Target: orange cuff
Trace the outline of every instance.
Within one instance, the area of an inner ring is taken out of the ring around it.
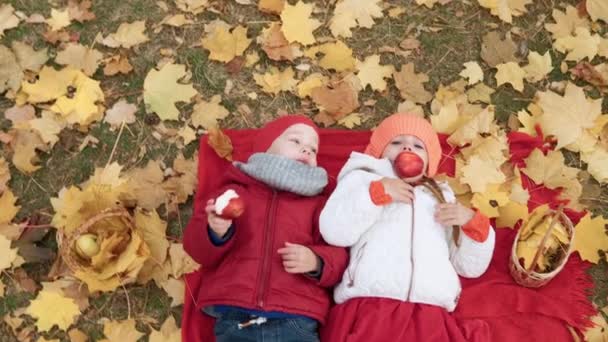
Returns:
[[[388,204],[392,202],[392,197],[386,193],[382,182],[379,180],[371,182],[369,189],[370,196],[373,203],[377,205],[384,205]]]
[[[474,217],[462,227],[463,232],[469,237],[474,240],[478,242],[484,242],[487,238],[489,234],[490,224],[489,218],[482,214],[477,210]]]

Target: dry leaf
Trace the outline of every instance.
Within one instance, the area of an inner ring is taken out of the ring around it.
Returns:
[[[185,284],[183,279],[176,279],[171,277],[160,286],[166,291],[168,295],[172,298],[171,307],[174,307],[183,304],[184,302]]]
[[[12,264],[18,256],[17,254],[18,250],[11,248],[11,241],[6,238],[5,236],[0,234],[0,251],[2,252],[0,255],[0,271],[10,268]]]
[[[357,113],[352,113],[343,118],[338,121],[338,125],[339,124],[347,128],[352,129],[357,126],[361,125],[361,114]]]
[[[232,155],[233,147],[230,138],[222,132],[219,128],[211,127],[208,131],[209,138],[208,139],[208,143],[220,157],[225,159],[232,162]]]
[[[103,44],[109,47],[115,48],[119,47],[123,47],[128,49],[134,46],[148,41],[149,39],[144,32],[146,28],[145,24],[145,20],[141,21],[135,21],[131,23],[121,23],[116,32],[105,37],[102,41]]]
[[[18,63],[16,57],[10,49],[0,44],[0,94],[4,93],[7,90],[11,90],[15,92],[19,90],[23,77],[23,72],[20,65]]]
[[[47,51],[48,49],[46,48],[35,51],[31,46],[18,41],[14,41],[11,43],[11,47],[16,57],[18,62],[22,69],[31,71],[38,72],[48,59]]]
[[[272,66],[266,74],[260,74],[254,73],[253,76],[256,83],[262,88],[264,92],[271,94],[277,95],[281,91],[293,92],[297,84],[297,80],[294,79],[295,73],[293,69],[289,67],[281,71],[276,67]]]
[[[467,184],[471,187],[472,192],[479,193],[485,192],[488,185],[493,184],[499,184],[505,181],[506,179],[505,175],[499,170],[493,162],[484,160],[479,157],[474,155],[468,160],[466,165],[462,169],[462,176],[460,179],[461,182]]]
[[[129,190],[120,198],[127,201],[136,201],[133,204],[145,209],[152,210],[156,208],[165,202],[167,198],[167,194],[161,186],[164,179],[164,175],[158,161],[149,160],[146,166],[142,168],[133,169],[127,176],[129,180],[128,183]]]
[[[66,297],[58,292],[41,290],[35,300],[31,301],[26,311],[27,314],[37,319],[35,324],[39,331],[48,331],[56,324],[60,330],[67,330],[76,320],[81,313],[73,299]]]
[[[298,42],[305,46],[315,43],[315,38],[313,33],[321,24],[318,20],[310,18],[313,10],[313,4],[307,4],[299,0],[294,6],[290,5],[289,3],[285,3],[283,10],[281,13],[282,26],[282,30],[288,42],[293,43]]]
[[[11,147],[14,153],[12,159],[14,166],[22,172],[27,173],[32,173],[40,168],[40,166],[32,164],[38,161],[36,153],[37,149],[43,150],[46,146],[39,136],[39,135],[29,130],[16,130],[14,133],[14,139],[11,143]]]
[[[134,69],[129,62],[128,57],[121,55],[114,55],[105,61],[104,75],[108,76],[112,76],[119,73],[126,74],[130,73]]]
[[[472,61],[464,63],[465,70],[461,71],[459,75],[464,78],[468,78],[468,85],[472,85],[484,80],[483,79],[484,77],[483,71],[477,62]]]
[[[58,115],[52,112],[48,111],[43,111],[41,118],[36,118],[29,121],[28,123],[31,128],[38,133],[40,137],[44,142],[52,147],[59,139],[58,135],[61,131],[66,126],[66,122]]]
[[[229,114],[228,110],[223,106],[220,103],[222,100],[220,95],[214,95],[209,102],[201,101],[196,104],[195,105],[191,116],[192,120],[192,124],[195,128],[202,127],[206,129],[218,126],[218,121],[226,118]]]
[[[557,9],[553,9],[552,16],[556,23],[548,23],[544,25],[546,29],[551,32],[554,40],[561,38],[570,36],[574,34],[577,28],[585,28],[589,27],[589,22],[587,18],[583,16],[580,16],[576,8],[568,4],[564,13]]]
[[[531,51],[528,56],[528,65],[524,66],[523,69],[525,72],[525,78],[530,82],[537,82],[546,78],[549,73],[553,70],[552,61],[549,51],[545,52],[545,54],[541,55],[535,51]]]
[[[259,10],[266,13],[276,14],[280,14],[283,10],[285,5],[285,0],[259,0],[258,7]]]
[[[136,331],[135,322],[134,318],[121,321],[108,321],[104,323],[104,328],[103,332],[107,339],[100,340],[100,342],[118,342],[135,341],[140,340],[138,339],[145,335],[137,330]]]
[[[591,152],[581,153],[581,160],[587,163],[587,171],[600,183],[604,183],[608,182],[608,152],[605,148],[601,148],[596,145]]]
[[[517,48],[516,44],[514,43],[509,34],[505,39],[501,39],[500,34],[494,30],[484,36],[481,48],[481,58],[491,67],[496,67],[498,64],[510,62],[517,62],[515,55]]]
[[[586,9],[593,21],[601,20],[608,24],[608,2],[601,0],[586,0]]]
[[[316,88],[321,87],[330,80],[325,76],[320,73],[314,73],[307,76],[303,81],[298,84],[297,89],[297,93],[298,97],[303,98],[312,96],[312,91]]]
[[[386,78],[390,78],[395,68],[391,65],[380,65],[380,55],[373,55],[367,57],[364,62],[356,61],[357,75],[361,83],[362,88],[365,88],[368,84],[373,90],[384,91],[387,85],[385,79]]]
[[[247,39],[247,28],[243,26],[238,26],[230,31],[230,26],[220,21],[209,24],[205,29],[210,31],[202,40],[202,46],[206,49],[210,51],[209,59],[224,62],[228,62],[238,56],[242,56],[244,52],[251,43],[251,39]]]
[[[185,65],[167,63],[159,70],[154,69],[150,70],[144,81],[144,100],[147,112],[154,112],[163,120],[177,120],[179,113],[175,105],[176,102],[189,102],[191,98],[197,94],[196,90],[189,84],[181,84],[177,82],[186,76]]]
[[[549,151],[546,156],[538,149],[534,149],[526,159],[525,158],[526,167],[520,170],[533,180],[536,184],[544,184],[547,188],[554,189],[568,186],[572,180],[576,180],[579,169],[566,166],[564,163],[564,157],[560,151]]]
[[[96,17],[94,13],[90,11],[92,5],[92,1],[86,0],[79,2],[75,0],[68,0],[68,11],[71,19],[77,21],[81,23],[95,19]]]
[[[0,156],[0,194],[4,193],[7,189],[7,184],[8,182],[11,178],[11,176],[9,168],[8,163],[4,158]]]
[[[189,12],[196,15],[202,13],[205,9],[205,8],[208,4],[208,0],[174,0],[174,1],[179,9],[186,12]]]
[[[68,332],[69,339],[70,337],[70,342],[86,342],[88,341],[88,337],[85,333],[75,327]]]
[[[175,320],[172,315],[169,315],[159,330],[152,330],[152,331],[149,337],[149,342],[181,342],[181,330],[177,326]]]
[[[14,14],[14,9],[11,4],[3,4],[0,8],[0,38],[3,37],[4,31],[13,28],[17,27],[21,19]]]
[[[579,254],[583,260],[586,260],[597,264],[600,259],[598,252],[599,250],[608,251],[608,235],[605,234],[605,228],[608,224],[608,220],[604,219],[601,215],[591,218],[591,213],[587,213],[579,222],[574,229],[576,232],[574,240],[574,250],[578,251]]]
[[[588,28],[578,27],[575,31],[575,35],[557,38],[554,44],[555,49],[563,53],[569,52],[568,53],[565,59],[571,61],[579,61],[587,57],[590,61],[597,55],[601,39],[598,34],[591,34]]]
[[[338,120],[351,113],[359,107],[358,94],[360,87],[359,81],[352,73],[351,75],[339,80],[335,80],[324,86],[312,90],[312,99],[322,112],[324,112],[331,116],[334,120]]]
[[[489,184],[484,192],[480,193],[475,193],[470,203],[483,214],[490,218],[495,218],[500,216],[499,209],[507,204],[509,201],[508,193],[499,190],[500,185],[496,184]]]
[[[270,27],[264,30],[259,40],[262,46],[262,48],[266,53],[270,59],[278,61],[285,60],[293,61],[295,58],[299,57],[303,54],[296,44],[290,44],[285,37],[281,29],[281,25],[278,23],[272,23]]]
[[[50,27],[50,31],[57,31],[61,29],[70,25],[71,21],[68,10],[59,11],[53,8],[51,10],[51,17],[45,21]]]
[[[466,92],[468,99],[470,103],[480,102],[487,103],[491,103],[491,95],[496,91],[483,83],[479,83],[470,89]]]
[[[12,122],[13,126],[17,126],[20,123],[28,121],[35,118],[35,108],[28,104],[27,105],[21,106],[16,105],[6,110],[4,114],[4,117]]]
[[[497,81],[497,86],[508,83],[511,84],[514,89],[520,92],[522,92],[524,88],[523,79],[525,75],[525,71],[515,62],[507,62],[509,63],[500,64],[496,66],[497,70],[498,70],[495,76]]]
[[[334,14],[330,22],[330,30],[335,37],[352,37],[351,29],[355,27],[371,28],[374,24],[374,18],[379,18],[383,16],[381,7],[379,5],[380,0],[341,0],[335,5]]]
[[[416,73],[414,69],[415,68],[413,63],[409,63],[402,66],[401,71],[393,73],[396,85],[400,92],[401,98],[415,102],[415,103],[424,104],[428,102],[432,99],[432,94],[425,89],[423,83],[427,83],[429,79],[427,75],[423,73]]]
[[[137,105],[129,103],[125,99],[121,99],[112,106],[112,108],[107,110],[105,116],[104,121],[110,125],[115,128],[121,126],[123,122],[126,124],[130,124],[136,121],[135,113],[137,112]]]
[[[173,277],[177,279],[181,278],[185,274],[190,273],[198,269],[201,266],[195,262],[185,251],[181,243],[172,243],[169,249],[169,255],[171,263],[171,270]]]
[[[512,16],[521,16],[527,12],[526,6],[532,3],[532,0],[477,0],[482,7],[490,9],[491,14],[497,16],[502,20],[508,23],[512,23]]]
[[[103,54],[97,50],[86,47],[80,44],[69,43],[66,48],[58,53],[55,59],[56,63],[63,65],[68,65],[76,69],[82,70],[87,76],[93,75],[97,69],[102,58],[103,58]]]
[[[318,64],[325,69],[333,69],[339,72],[343,71],[354,70],[356,59],[352,56],[353,52],[346,44],[339,40],[338,41],[323,44],[310,48],[305,52],[305,56],[315,59],[319,53],[324,54]]]

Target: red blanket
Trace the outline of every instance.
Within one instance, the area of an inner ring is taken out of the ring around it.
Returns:
[[[527,289],[516,284],[511,278],[508,268],[508,258],[516,231],[509,229],[497,229],[496,246],[492,262],[488,270],[482,277],[475,279],[462,279],[463,289],[457,310],[453,313],[459,322],[463,322],[463,329],[484,325],[489,328],[491,341],[567,341],[572,340],[567,324],[579,330],[589,325],[589,316],[594,315],[594,310],[587,296],[593,285],[585,270],[590,266],[576,255],[572,255],[569,261],[560,274],[547,285],[539,289]],[[334,187],[336,175],[352,151],[363,151],[369,139],[370,131],[351,131],[323,129],[321,135],[321,148],[319,156],[319,164],[327,170],[330,176],[330,185]],[[196,304],[196,295],[205,282],[197,271],[186,276],[186,286],[185,301],[182,322],[182,340],[189,342],[214,342],[213,329],[213,319],[202,314]],[[216,153],[208,146],[206,136],[200,140],[198,175],[199,183],[194,202],[194,212],[204,210],[203,196],[219,185],[225,167],[230,163],[218,157]],[[252,136],[255,130],[226,130],[234,146],[233,159],[245,162],[251,153]],[[450,157],[455,151],[446,149],[442,163],[445,172],[450,173]],[[553,201],[552,196],[534,197],[534,203]],[[450,148],[444,144],[444,149]]]

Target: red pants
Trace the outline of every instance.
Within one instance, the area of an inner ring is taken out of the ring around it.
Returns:
[[[489,332],[486,325],[481,321],[467,321],[466,326],[462,326],[443,308],[430,305],[405,302],[383,298],[355,298],[344,303],[333,307],[330,312],[327,323],[321,330],[321,341],[328,342],[377,342],[391,341],[442,342],[489,341]]]

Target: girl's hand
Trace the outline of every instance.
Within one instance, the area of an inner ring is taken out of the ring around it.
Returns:
[[[207,214],[208,218],[208,224],[212,231],[214,231],[218,236],[223,237],[226,233],[232,224],[232,220],[227,220],[220,217],[215,213],[215,209],[214,200],[210,198],[207,202],[205,210]]]
[[[414,201],[414,187],[411,185],[400,179],[384,177],[381,180],[383,186],[386,194],[390,195],[394,202],[400,202],[410,204]]]
[[[286,242],[285,247],[281,248],[277,251],[281,256],[283,261],[283,265],[286,272],[295,274],[298,273],[307,273],[316,271],[319,267],[318,263],[319,263],[317,256],[310,248],[300,245]]]
[[[436,206],[435,216],[434,216],[436,221],[442,225],[450,227],[455,225],[460,226],[464,225],[470,221],[474,217],[475,213],[473,210],[464,206],[459,203],[441,203]]]

